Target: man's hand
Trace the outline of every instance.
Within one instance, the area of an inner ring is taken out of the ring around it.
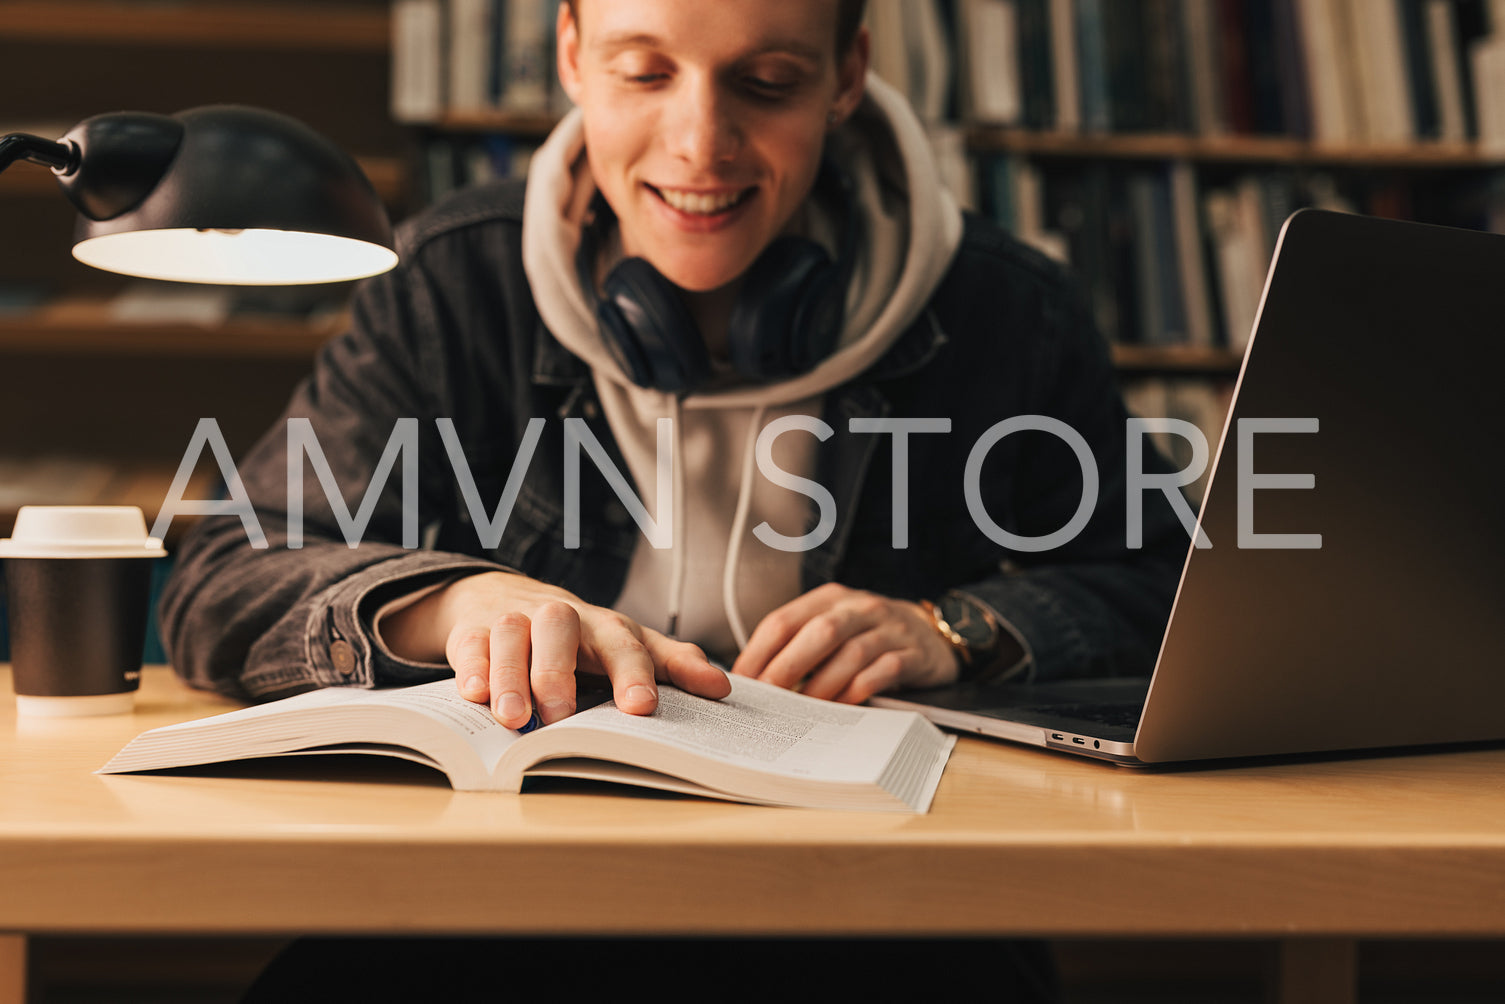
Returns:
[[[806,695],[859,704],[874,694],[896,688],[937,686],[955,682],[960,671],[954,651],[935,629],[931,618],[921,606],[832,583],[819,587],[770,613],[759,623],[731,671],[789,688],[801,687]]]
[[[487,572],[463,577],[382,619],[381,637],[395,654],[420,661],[438,661],[439,652],[454,670],[459,691],[467,700],[490,704],[496,721],[510,728],[521,728],[529,721],[535,703],[545,725],[572,715],[576,707],[575,671],[602,673],[610,679],[617,708],[632,714],[649,714],[657,707],[656,681],[663,680],[703,697],[720,698],[731,692],[725,673],[710,664],[700,647],[671,639],[611,610],[591,605],[570,593],[519,574]]]

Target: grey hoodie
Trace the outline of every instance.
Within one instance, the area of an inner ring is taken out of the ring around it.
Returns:
[[[563,345],[590,365],[602,408],[650,519],[662,529],[658,548],[643,533],[615,609],[639,622],[701,645],[711,655],[728,661],[745,644],[749,626],[799,594],[800,550],[764,543],[769,528],[786,538],[798,538],[808,530],[809,497],[794,488],[814,470],[814,437],[799,429],[773,438],[768,459],[786,475],[778,486],[759,472],[755,455],[760,433],[772,423],[793,416],[820,416],[822,395],[874,363],[918,316],[950,265],[963,231],[960,210],[942,184],[923,129],[900,93],[870,75],[865,98],[854,115],[829,139],[829,151],[854,183],[862,229],[847,299],[844,327],[836,350],[813,370],[776,383],[731,385],[682,397],[632,384],[605,346],[574,266],[582,222],[595,187],[585,162],[581,116],[577,110],[564,119],[531,161],[524,214],[523,262],[543,323]],[[834,250],[834,228],[811,200],[795,227]],[[664,477],[659,474],[659,419],[673,421]]]

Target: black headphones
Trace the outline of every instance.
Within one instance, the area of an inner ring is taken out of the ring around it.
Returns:
[[[850,181],[827,160],[816,180],[815,191],[831,190],[839,203],[841,242],[836,262],[818,242],[789,235],[775,239],[749,267],[729,320],[728,334],[730,361],[738,374],[761,383],[810,370],[832,352],[840,335],[857,234],[856,202]],[[583,229],[575,263],[583,291],[594,306],[602,339],[630,379],[636,384],[673,393],[688,393],[703,385],[713,373],[707,348],[675,285],[642,258],[626,258],[610,269],[598,297],[594,277],[600,246],[616,220],[615,213],[597,191]]]

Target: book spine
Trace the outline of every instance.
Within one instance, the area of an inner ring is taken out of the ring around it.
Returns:
[[[1017,234],[1022,241],[1049,257],[1064,264],[1069,263],[1069,251],[1064,235],[1048,228],[1046,223],[1045,182],[1043,173],[1038,166],[1021,158],[1013,171],[1014,188],[1013,201],[1017,222]]]
[[[1051,77],[1054,100],[1055,127],[1062,132],[1079,132],[1083,126],[1079,60],[1078,56],[1075,0],[1048,0],[1049,8]]]
[[[941,0],[909,0],[904,7],[909,26],[906,37],[912,40],[910,51],[912,68],[913,104],[923,122],[933,123],[945,121],[950,106],[951,86],[955,73],[952,63],[952,50],[945,28],[945,19],[940,11]],[[1012,78],[1014,90],[1013,101],[1019,105],[1022,101],[1018,91],[1018,58],[999,59],[994,61],[1004,63],[1004,74]],[[1007,2],[1010,36],[1001,40],[1005,47],[997,51],[1002,55],[1016,49],[1012,2]]]
[[[1155,131],[1186,132],[1191,128],[1192,117],[1187,68],[1180,36],[1183,0],[1145,0],[1142,6],[1142,31],[1144,59],[1146,127]]]
[[[1016,4],[1009,0],[963,0],[961,11],[962,62],[966,71],[966,103],[973,121],[997,125],[1018,124],[1024,116],[1020,73],[1021,67]]]
[[[1476,97],[1478,85],[1473,76],[1472,52],[1475,46],[1491,33],[1488,9],[1482,0],[1457,0],[1455,7],[1455,49],[1458,54],[1461,83],[1460,88],[1463,99],[1466,138],[1473,139],[1478,137],[1478,126]]]
[[[1177,161],[1170,166],[1171,212],[1175,235],[1175,254],[1184,304],[1186,339],[1188,343],[1200,346],[1214,345],[1216,333],[1207,267],[1207,259],[1199,210],[1198,182],[1195,169],[1186,161]]]
[[[390,109],[394,120],[405,123],[429,123],[437,120],[445,107],[444,10],[440,0],[395,0],[392,6],[391,92]]]
[[[871,38],[870,66],[873,72],[906,96],[911,94],[910,68],[906,42],[902,0],[869,0],[867,15]]]
[[[1109,272],[1106,286],[1114,300],[1113,316],[1115,327],[1110,337],[1126,342],[1139,342],[1143,340],[1137,321],[1140,313],[1138,285],[1135,280],[1135,244],[1134,223],[1128,187],[1128,175],[1123,170],[1110,170],[1105,168],[1103,172],[1106,192],[1106,240],[1109,259]]]
[[[1152,177],[1143,170],[1134,172],[1128,177],[1127,188],[1133,224],[1135,289],[1138,309],[1137,318],[1137,337],[1131,340],[1151,344],[1161,344],[1169,340],[1167,329],[1167,311],[1169,305],[1165,302],[1163,277],[1166,261],[1156,214],[1157,210]]]
[[[1258,134],[1281,134],[1290,132],[1290,124],[1284,120],[1281,74],[1277,50],[1274,10],[1274,0],[1245,0],[1245,24],[1252,119],[1250,130]]]
[[[1349,82],[1345,78],[1347,56],[1339,42],[1337,0],[1294,0],[1292,11],[1295,17],[1297,35],[1300,42],[1310,108],[1310,134],[1315,141],[1326,144],[1340,145],[1353,141],[1357,132],[1352,107],[1353,96]]]
[[[1222,88],[1225,105],[1225,116],[1233,133],[1248,134],[1255,132],[1254,98],[1249,63],[1249,51],[1246,40],[1248,35],[1245,0],[1218,0],[1219,53],[1222,70]]]
[[[1088,163],[1053,172],[1044,180],[1046,217],[1060,234],[1067,250],[1067,259],[1086,290],[1094,319],[1100,331],[1111,342],[1120,338],[1118,319],[1120,308],[1116,295],[1110,233],[1114,223],[1110,216],[1108,172],[1104,165]]]
[[[1491,154],[1505,154],[1505,27],[1499,32],[1476,44],[1472,52],[1472,72],[1475,85],[1477,136],[1480,149]]]
[[[502,93],[502,106],[510,111],[527,114],[547,113],[549,105],[549,78],[553,65],[552,54],[549,50],[553,27],[548,15],[557,6],[547,0],[510,0],[505,6],[507,14],[505,29],[505,86]]]
[[[1208,238],[1213,250],[1222,310],[1223,344],[1240,351],[1246,344],[1254,313],[1248,286],[1249,263],[1251,259],[1250,238],[1242,223],[1233,194],[1225,190],[1213,190],[1205,196],[1205,214],[1208,225]]]
[[[1112,102],[1109,92],[1108,57],[1102,4],[1110,0],[1074,0],[1074,10],[1080,98],[1081,102],[1081,129],[1088,132],[1108,132],[1112,127]]]
[[[424,145],[424,182],[423,189],[425,200],[429,205],[438,202],[455,190],[459,183],[455,141],[447,137],[433,137]]]
[[[505,75],[506,57],[506,9],[508,0],[487,0],[489,7],[487,19],[488,35],[486,41],[486,104],[493,108],[501,108],[505,99],[506,81]]]
[[[1401,17],[1398,0],[1362,0],[1354,4],[1354,23],[1359,27],[1360,65],[1366,75],[1367,117],[1371,127],[1370,140],[1386,144],[1399,144],[1411,141],[1417,135],[1412,114],[1404,46],[1401,37]]]
[[[1015,201],[1016,190],[1015,173],[1022,163],[1022,159],[1012,155],[992,155],[981,159],[979,163],[979,174],[981,181],[979,194],[982,211],[1001,228],[1018,236],[1020,231],[1017,207]]]
[[[1052,127],[1056,120],[1052,57],[1053,49],[1050,37],[1049,0],[1019,0],[1016,4],[1018,19],[1017,45],[1023,89],[1023,121],[1028,128],[1039,130]]]
[[[1274,52],[1280,108],[1280,119],[1286,134],[1308,139],[1313,136],[1310,88],[1305,53],[1301,42],[1295,7],[1296,0],[1273,0],[1272,21],[1274,36]]]
[[[464,112],[484,111],[492,106],[491,70],[492,0],[450,0],[449,12],[448,61],[449,84],[448,107],[452,110]]]
[[[1144,13],[1148,0],[1128,4],[1106,0],[1100,7],[1102,19],[1101,35],[1103,40],[1106,74],[1107,128],[1124,132],[1143,131],[1151,127],[1148,90],[1149,70],[1146,48]]]
[[[1340,73],[1352,126],[1349,132],[1350,141],[1360,143],[1372,142],[1376,134],[1377,124],[1374,118],[1371,63],[1374,56],[1367,50],[1362,34],[1363,7],[1354,0],[1328,0],[1332,5],[1334,30],[1336,35],[1336,51],[1339,56]]]
[[[1189,78],[1188,89],[1192,99],[1192,129],[1202,136],[1221,136],[1229,131],[1218,63],[1219,32],[1216,6],[1206,0],[1189,0],[1182,4],[1182,48],[1186,56]]]
[[[1152,333],[1161,344],[1185,345],[1191,341],[1188,329],[1186,291],[1183,286],[1171,182],[1171,169],[1168,165],[1154,172],[1151,177],[1151,195],[1157,253],[1159,257],[1157,272],[1162,313],[1161,327]]]
[[[1434,78],[1434,88],[1437,100],[1438,138],[1444,141],[1463,142],[1468,134],[1463,91],[1466,79],[1457,48],[1458,34],[1453,0],[1425,0],[1426,31]]]
[[[1401,37],[1404,48],[1407,80],[1416,139],[1438,139],[1441,132],[1435,69],[1432,63],[1432,48],[1430,44],[1425,0],[1398,0],[1402,28]]]

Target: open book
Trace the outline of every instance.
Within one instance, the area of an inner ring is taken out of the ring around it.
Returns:
[[[731,676],[732,694],[721,700],[709,700],[660,684],[658,709],[650,717],[623,714],[609,701],[525,734],[498,725],[487,707],[460,698],[452,678],[406,688],[375,690],[331,688],[142,733],[100,770],[101,774],[143,771],[261,757],[313,753],[367,753],[399,757],[438,768],[457,790],[519,791],[527,776],[559,776],[611,781],[722,799],[770,805],[925,813],[955,741],[916,713],[842,705],[811,698],[747,678]]]

